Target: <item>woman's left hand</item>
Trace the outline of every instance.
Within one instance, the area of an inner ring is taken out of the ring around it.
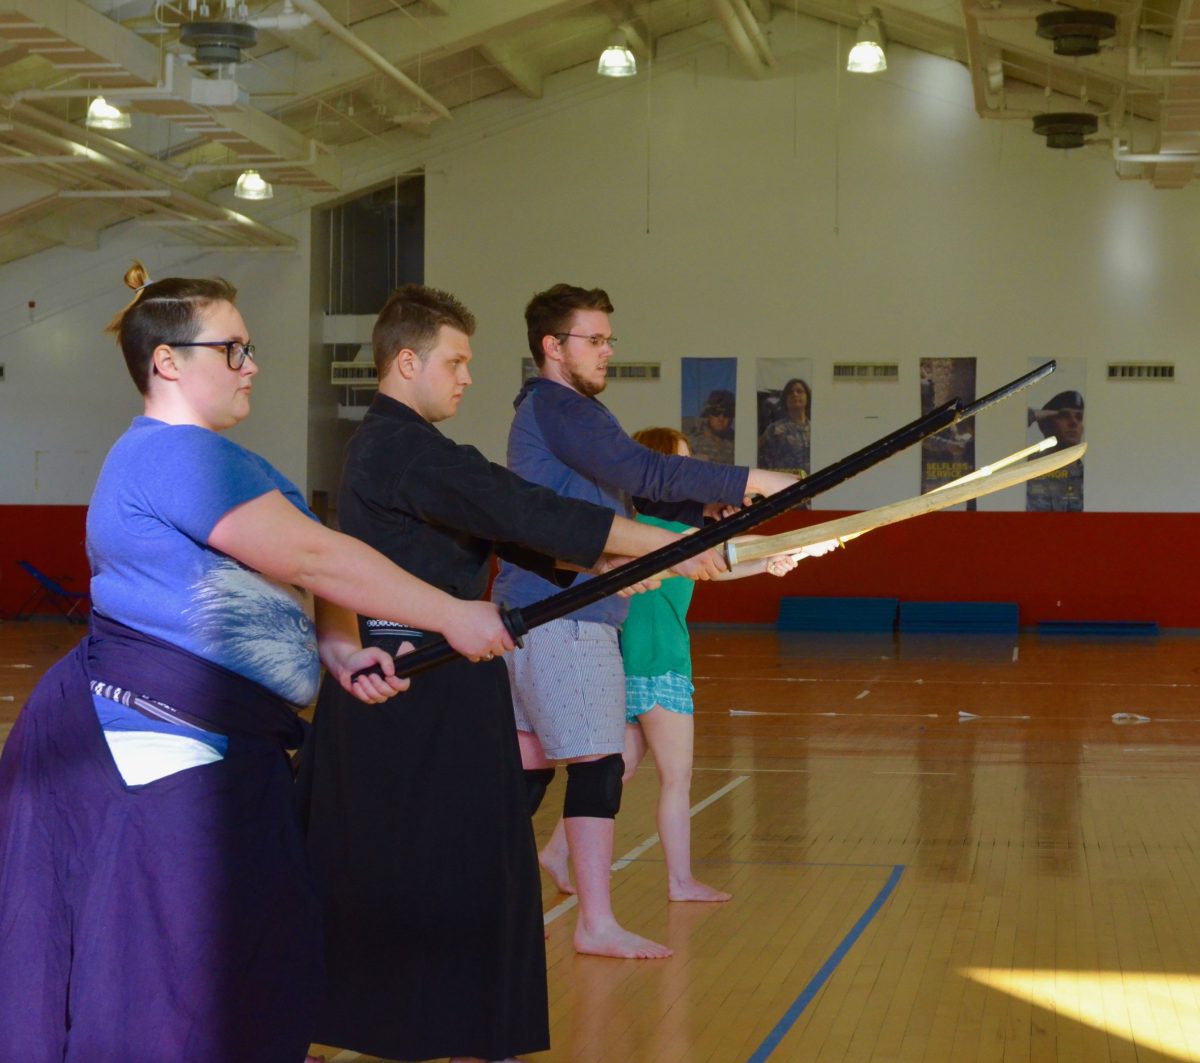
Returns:
[[[772,576],[781,577],[792,571],[798,564],[800,555],[780,555],[768,559],[766,563],[766,572]]]
[[[410,679],[396,677],[393,657],[379,647],[368,647],[356,651],[340,662],[334,673],[337,680],[343,689],[362,702],[369,704],[382,704],[397,694],[410,688]],[[366,673],[353,680],[354,672],[377,667],[382,674]],[[397,656],[413,651],[414,647],[408,642],[401,644]]]

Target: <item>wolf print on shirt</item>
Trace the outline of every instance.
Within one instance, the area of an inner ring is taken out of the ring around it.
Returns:
[[[320,670],[310,594],[269,579],[230,560],[222,560],[191,588],[193,603],[187,618],[190,630],[203,645],[203,654],[232,670],[254,680],[296,705],[306,705],[316,694]]]

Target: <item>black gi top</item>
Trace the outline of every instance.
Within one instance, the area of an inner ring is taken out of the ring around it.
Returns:
[[[552,579],[554,557],[584,567],[592,566],[601,554],[614,518],[612,509],[560,496],[547,488],[530,483],[488,459],[474,447],[456,444],[408,406],[379,393],[347,447],[339,503],[340,530],[367,543],[412,574],[463,600],[481,599],[486,591],[493,548],[503,559]]]

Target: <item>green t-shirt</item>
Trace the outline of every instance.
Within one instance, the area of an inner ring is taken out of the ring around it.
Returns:
[[[673,672],[690,678],[692,674],[690,642],[686,619],[694,588],[693,580],[680,577],[671,577],[664,580],[658,590],[634,595],[629,601],[629,613],[621,632],[621,645],[626,675],[655,676]],[[690,526],[639,514],[636,519],[641,522],[679,532],[688,531]]]

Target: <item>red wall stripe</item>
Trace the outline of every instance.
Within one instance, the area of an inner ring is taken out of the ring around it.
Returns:
[[[1200,536],[1200,513],[1093,513],[951,512],[934,514],[869,533],[831,555],[805,561],[787,578],[760,577],[731,583],[699,585],[689,618],[698,622],[774,623],[780,598],[787,595],[899,597],[904,600],[1006,601],[1019,603],[1023,626],[1046,620],[1156,621],[1161,627],[1200,628],[1200,567],[1191,564],[1192,547]],[[0,506],[0,614],[11,614],[33,589],[33,580],[15,566],[18,559],[28,560],[50,575],[71,578],[70,589],[86,588],[88,571],[84,548],[86,506]],[[819,511],[789,514],[764,529],[773,533],[844,516],[843,512]]]

